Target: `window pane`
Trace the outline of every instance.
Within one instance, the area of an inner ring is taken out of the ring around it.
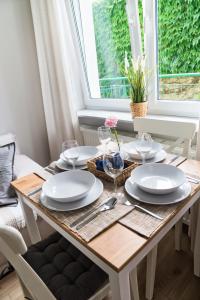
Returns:
[[[131,47],[128,22],[126,11],[126,0],[79,0],[79,14],[81,26],[81,31],[84,50],[84,55],[90,92],[92,98],[128,98],[129,85],[123,74],[124,61],[125,51],[130,59],[131,55]],[[142,18],[141,2],[140,5],[141,20]]]
[[[159,98],[162,99],[187,100],[200,100],[200,57],[199,53],[200,45],[200,8],[199,1],[193,0],[157,0],[158,6],[158,56],[159,78]]]

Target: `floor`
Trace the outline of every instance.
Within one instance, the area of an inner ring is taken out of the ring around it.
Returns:
[[[186,234],[184,234],[183,239],[183,251],[179,252],[174,251],[174,233],[172,230],[161,242],[159,245],[158,256],[158,263],[156,275],[156,282],[155,287],[154,300],[200,300],[200,279],[193,275],[193,271],[192,254],[189,248],[189,243],[188,238]],[[23,299],[22,293],[19,284],[18,280],[14,272],[0,281],[0,300],[19,300]],[[138,277],[139,281],[139,285],[140,293],[141,300],[145,299],[144,295],[145,279],[145,260],[139,267]]]

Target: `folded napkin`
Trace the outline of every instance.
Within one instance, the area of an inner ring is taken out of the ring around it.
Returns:
[[[99,171],[103,171],[104,173],[103,163],[104,161],[99,159],[97,160],[96,161],[96,169]],[[115,159],[116,160],[115,165],[117,169],[117,165],[119,164],[117,161],[118,158],[117,157],[113,159]],[[126,163],[124,163],[124,169],[128,167],[128,164]]]

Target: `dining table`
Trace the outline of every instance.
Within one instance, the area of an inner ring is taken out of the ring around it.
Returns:
[[[46,179],[42,174],[36,173],[32,173],[17,179],[12,182],[12,186],[19,197],[31,242],[36,243],[42,239],[36,221],[35,213],[44,220],[108,274],[111,292],[113,300],[129,300],[133,297],[139,299],[138,291],[131,291],[131,280],[137,280],[137,266],[145,256],[149,255],[164,236],[180,221],[190,208],[195,208],[195,219],[193,231],[194,233],[193,239],[194,249],[193,253],[194,263],[194,274],[200,278],[200,207],[199,203],[200,193],[200,184],[191,182],[192,190],[188,197],[174,206],[169,206],[168,214],[165,215],[164,211],[166,207],[162,206],[162,210],[165,217],[163,221],[154,226],[151,232],[146,232],[145,223],[150,221],[144,212],[140,212],[144,226],[144,233],[142,230],[142,223],[139,223],[138,228],[129,226],[127,216],[136,210],[127,211],[126,214],[110,223],[97,234],[88,240],[72,229],[69,225],[68,218],[72,218],[72,213],[65,215],[65,222],[58,218],[61,214],[53,212],[44,207],[40,202],[35,200],[33,196],[30,196],[30,192],[43,184]],[[176,166],[182,170],[187,174],[200,178],[200,161],[177,157],[177,162]],[[165,162],[173,161],[173,154],[168,154]],[[104,195],[105,198],[109,196],[109,192]],[[123,186],[121,189],[126,196]],[[149,272],[153,271],[149,265]],[[149,224],[146,224],[147,229]]]

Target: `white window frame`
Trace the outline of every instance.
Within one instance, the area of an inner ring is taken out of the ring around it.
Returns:
[[[200,117],[200,101],[195,101],[189,100],[179,101],[168,99],[170,100],[158,100],[158,79],[157,64],[158,60],[157,57],[158,53],[157,48],[157,0],[143,0],[143,5],[144,27],[144,45],[146,56],[147,67],[151,74],[151,77],[149,81],[148,92],[149,109],[149,113],[153,114],[170,115],[182,116],[191,117]]]
[[[157,61],[157,0],[142,0],[143,4],[144,32],[144,48],[146,59],[146,65],[148,70],[150,70],[150,77],[148,81],[148,113],[153,114],[170,115],[192,117],[200,117],[200,101],[184,100],[185,101],[167,100],[158,100],[158,84]],[[118,111],[130,111],[129,107],[130,99],[92,98],[91,99],[89,82],[91,81],[87,73],[87,66],[84,59],[87,87],[86,86],[87,93],[85,103],[87,109],[113,110]],[[130,33],[131,42],[132,56],[136,57],[141,54],[141,36],[139,20],[138,0],[126,0],[126,9]],[[91,38],[91,48],[96,50],[95,38]],[[86,57],[82,48],[82,57]],[[84,32],[82,29],[83,35],[83,41],[84,39]],[[84,1],[82,0],[72,0],[75,1]],[[83,0],[87,2],[92,0]],[[89,37],[85,37],[86,41]],[[137,43],[133,42],[137,40]],[[97,81],[96,74],[95,76]]]

